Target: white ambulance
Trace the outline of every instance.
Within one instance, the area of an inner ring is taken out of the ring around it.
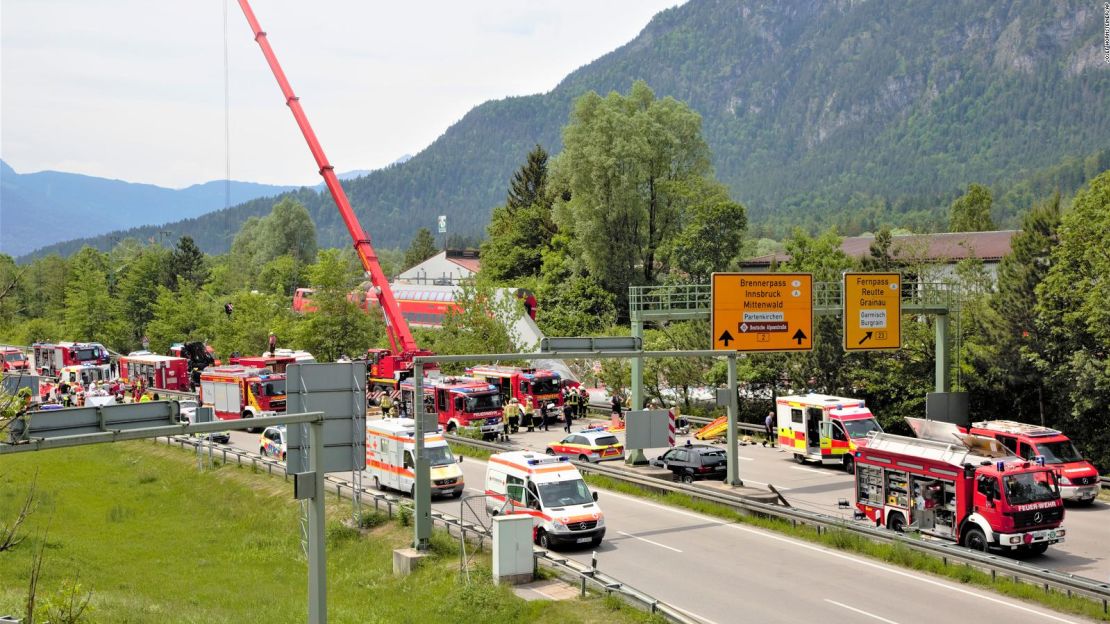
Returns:
[[[547,549],[557,545],[599,546],[605,534],[604,516],[597,502],[597,494],[590,491],[577,469],[566,457],[523,451],[493,454],[488,460],[485,489],[488,510],[495,515],[501,513],[525,514],[533,516],[535,542]]]
[[[414,468],[415,444],[415,420],[407,418],[368,420],[366,424],[366,473],[372,477],[375,489],[389,488],[412,494],[415,482]],[[448,445],[441,433],[432,434],[426,433],[424,437],[425,451],[429,458],[431,467],[432,495],[450,496],[457,498],[462,495],[465,486],[463,474]]]

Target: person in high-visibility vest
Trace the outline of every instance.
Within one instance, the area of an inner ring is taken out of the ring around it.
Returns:
[[[532,433],[535,429],[534,416],[534,407],[532,398],[527,398],[523,408],[523,419],[528,431]]]
[[[512,397],[504,408],[504,417],[511,433],[517,433],[519,429],[521,409],[519,402],[515,397]]]
[[[387,392],[382,397],[379,403],[384,418],[392,418],[394,414],[393,413],[394,407],[392,399],[389,393]]]

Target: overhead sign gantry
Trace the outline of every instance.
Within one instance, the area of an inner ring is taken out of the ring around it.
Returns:
[[[902,296],[901,275],[897,273],[845,273],[843,285],[843,330],[844,350],[849,351],[878,350],[892,350],[901,348],[901,302]]]
[[[712,278],[711,318],[712,348],[716,350],[751,352],[790,351],[812,350],[813,288],[812,273],[713,273]]]

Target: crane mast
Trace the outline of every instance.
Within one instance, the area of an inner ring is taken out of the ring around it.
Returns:
[[[380,306],[384,312],[391,349],[395,357],[411,365],[412,356],[430,353],[419,350],[381,267],[368,235],[361,226],[351,207],[347,197],[306,116],[268,41],[266,32],[262,30],[247,0],[239,0],[239,4],[286,101],[305,139],[328,189],[352,238],[355,250],[376,292]]]

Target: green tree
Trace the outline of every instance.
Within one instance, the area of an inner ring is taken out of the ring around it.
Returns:
[[[1063,215],[1059,229],[1059,242],[1052,248],[1050,269],[1036,288],[1037,298],[1035,327],[1038,337],[1043,336],[1044,353],[1028,354],[1048,379],[1065,407],[1049,422],[1071,434],[1083,452],[1098,465],[1110,466],[1110,430],[1105,425],[1105,397],[1110,395],[1110,309],[1105,303],[1110,300],[1110,285],[1105,277],[1110,274],[1110,256],[1106,252],[1106,241],[1110,239],[1110,170],[1093,179],[1088,186],[1077,194],[1070,210]]]
[[[513,175],[506,203],[494,208],[487,230],[489,237],[481,244],[483,276],[495,283],[511,283],[521,278],[536,276],[540,273],[544,250],[550,246],[551,239],[558,231],[552,212],[552,202],[547,193],[547,152],[538,144],[528,155],[527,160]]]
[[[182,236],[179,240],[169,259],[169,267],[170,275],[180,277],[190,282],[198,288],[203,286],[208,280],[210,273],[205,256],[196,245],[191,236]]]
[[[861,268],[868,272],[894,272],[898,266],[892,254],[893,237],[891,230],[888,226],[884,226],[875,234],[875,240],[869,245],[869,254],[861,259]]]
[[[636,81],[627,97],[614,92],[603,98],[593,91],[577,99],[568,126],[563,130],[564,149],[557,162],[570,193],[569,205],[575,240],[590,273],[617,298],[621,311],[627,306],[624,300],[629,285],[654,283],[658,274],[667,272],[671,242],[680,229],[682,214],[691,201],[685,190],[693,186],[692,180],[710,175],[709,150],[701,134],[701,117],[684,104],[670,97],[658,100],[644,81]]]
[[[260,271],[257,282],[258,286],[268,292],[289,297],[302,282],[302,273],[305,267],[299,266],[297,260],[290,254],[284,254],[266,263]]]
[[[538,143],[528,154],[526,163],[513,174],[505,205],[511,213],[534,205],[538,202],[545,200],[545,190],[547,178],[547,170],[548,154]]]
[[[122,270],[116,287],[121,320],[126,325],[126,342],[117,346],[122,350],[129,350],[139,344],[145,333],[146,326],[153,317],[153,309],[158,297],[160,286],[166,286],[175,274],[171,272],[172,256],[170,251],[162,247],[152,245],[141,249]]]
[[[518,345],[519,337],[511,329],[512,323],[521,313],[519,301],[510,296],[498,296],[493,288],[467,279],[461,286],[456,296],[457,310],[449,311],[445,318],[443,328],[435,340],[435,351],[443,354],[502,353],[516,352],[522,345]],[[464,364],[443,364],[444,373],[455,374],[462,372]]]
[[[316,289],[313,300],[317,310],[307,314],[299,326],[297,336],[302,347],[312,352],[319,361],[333,361],[342,356],[357,357],[375,343],[383,331],[383,325],[376,320],[376,314],[366,314],[347,296],[354,282],[350,260],[335,249],[319,250],[316,263],[308,268],[308,277]]]
[[[264,220],[263,240],[259,241],[262,246],[264,263],[287,253],[301,266],[315,262],[317,251],[317,243],[316,228],[306,207],[301,203],[291,198],[285,198],[274,205],[272,211]]]
[[[414,237],[405,253],[404,262],[406,270],[434,256],[438,251],[433,234],[426,228],[420,228]]]
[[[214,328],[217,315],[217,306],[206,293],[200,290],[191,282],[179,278],[176,291],[159,285],[158,295],[153,308],[153,317],[146,327],[151,350],[165,353],[174,342],[207,341],[214,333]]]
[[[18,267],[12,257],[5,254],[0,254],[0,326],[11,327],[21,318],[25,310],[24,298],[25,284],[24,275],[26,268]]]
[[[105,259],[102,253],[90,247],[85,247],[75,255],[71,261],[65,300],[65,327],[72,339],[107,342],[110,335],[110,326],[115,318],[115,305],[109,293]]]
[[[953,201],[949,209],[949,232],[958,232],[993,231],[995,227],[991,217],[992,194],[989,188],[978,184],[971,184],[965,194]]]
[[[227,299],[234,305],[234,313],[229,317],[218,312],[214,320],[211,344],[218,353],[237,353],[245,355],[255,355],[268,350],[268,334],[273,330],[283,347],[287,341],[291,344],[300,342],[289,338],[296,338],[300,333],[296,327],[296,321],[285,297],[275,294],[241,291]]]
[[[742,248],[747,222],[746,211],[742,205],[730,199],[726,188],[721,184],[696,179],[696,187],[690,191],[690,205],[683,219],[684,223],[674,242],[672,253],[674,266],[685,275],[683,280],[697,283],[708,283],[711,273],[728,270]]]

